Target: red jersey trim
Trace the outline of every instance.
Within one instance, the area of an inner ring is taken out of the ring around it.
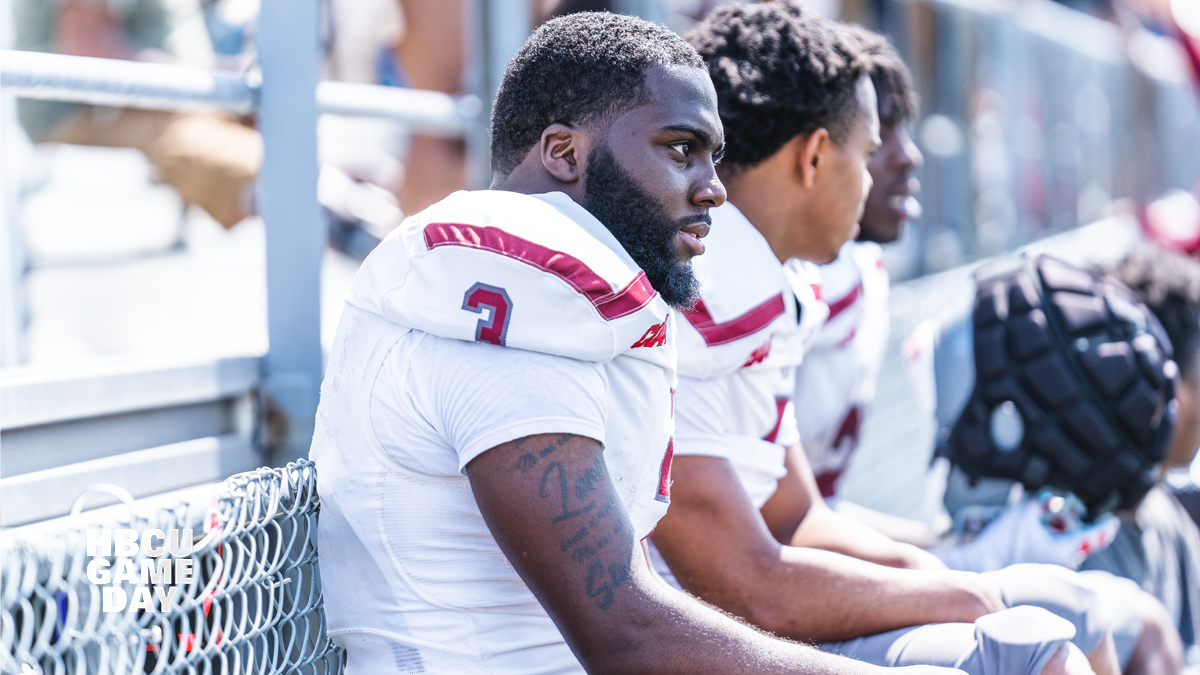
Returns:
[[[829,305],[829,314],[827,321],[834,319],[837,315],[844,311],[856,302],[860,296],[862,291],[862,285],[861,283],[845,296]]]
[[[783,295],[779,294],[733,319],[722,323],[715,322],[702,300],[698,300],[693,309],[681,312],[699,333],[708,347],[731,342],[761,330],[786,311]]]
[[[632,314],[647,306],[657,295],[644,272],[639,271],[635,278],[619,290],[613,291],[611,284],[580,260],[566,253],[543,246],[495,227],[450,223],[431,223],[423,229],[425,243],[430,250],[442,246],[460,246],[493,252],[522,262],[558,277],[587,298],[605,320],[612,320]]]

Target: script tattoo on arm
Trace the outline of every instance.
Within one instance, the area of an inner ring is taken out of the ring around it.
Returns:
[[[570,551],[570,559],[577,564],[589,561],[585,587],[588,597],[593,599],[600,609],[607,610],[614,602],[615,591],[631,579],[631,568],[628,561],[605,562],[599,559],[599,555],[625,527],[619,518],[611,531],[605,532],[601,527],[605,518],[616,509],[617,499],[614,495],[602,508],[593,513],[597,502],[593,499],[580,508],[571,509],[566,470],[560,462],[554,462],[547,466],[543,475],[540,494],[543,499],[553,496],[547,488],[552,473],[556,473],[562,502],[562,514],[555,517],[554,523],[592,513],[587,525],[581,526],[569,537],[560,542],[560,552]],[[605,465],[601,457],[597,457],[592,464],[574,481],[574,496],[582,502],[595,490],[606,476]]]
[[[587,579],[587,592],[590,597],[595,599],[598,606],[606,611],[613,603],[615,591],[632,578],[631,566],[622,562],[615,562],[610,564],[607,571],[610,581],[603,581],[606,566],[598,560],[593,562],[589,568]]]
[[[610,610],[620,596],[618,591],[632,584],[635,542],[600,449],[593,440],[583,445],[580,438],[565,433],[558,437],[534,436],[511,442],[505,464],[516,469],[517,481],[475,465],[483,473],[470,475],[473,482],[501,488],[523,484],[533,489],[527,493],[512,492],[511,513],[517,515],[532,496],[540,505],[535,511],[543,515],[535,521],[525,520],[525,527],[552,537],[550,556],[560,556],[561,564],[573,568],[571,585],[562,588],[582,596],[580,600],[602,610]],[[484,495],[497,494],[489,487]],[[479,461],[486,462],[489,455],[485,453]]]
[[[551,473],[557,469],[561,494],[562,514],[554,518],[553,522],[557,523],[567,519],[588,513],[595,507],[595,501],[593,500],[581,508],[573,510],[569,508],[568,480],[565,469],[562,463],[556,461],[547,466],[542,478],[540,490],[540,497],[545,498],[550,496],[546,489]]]
[[[553,444],[546,446],[536,453],[530,451],[523,454],[517,459],[517,468],[524,472],[536,465],[539,460],[546,457],[555,451],[556,446]],[[556,443],[558,447],[562,446],[573,437],[569,434],[564,434],[557,439]],[[528,441],[528,437],[524,437],[514,441],[514,447],[521,449]]]

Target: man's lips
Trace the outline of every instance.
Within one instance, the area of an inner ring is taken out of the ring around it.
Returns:
[[[916,177],[910,177],[888,193],[886,197],[886,204],[888,208],[897,214],[907,219],[914,219],[920,217],[922,210],[920,203],[915,196],[920,190],[920,183]]]
[[[689,223],[680,228],[681,231],[689,233],[699,239],[701,239],[708,235],[711,226],[707,220],[701,220]]]
[[[920,217],[923,211],[919,202],[914,196],[907,194],[899,194],[889,196],[886,201],[888,208],[899,216],[910,220]]]
[[[711,231],[706,217],[705,220],[700,220],[688,223],[680,228],[676,235],[676,237],[686,249],[691,251],[692,256],[704,254],[706,248],[701,240]]]

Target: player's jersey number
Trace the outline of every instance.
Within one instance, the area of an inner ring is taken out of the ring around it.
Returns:
[[[478,282],[465,291],[462,309],[482,315],[485,308],[489,311],[478,319],[475,334],[475,341],[485,342],[504,347],[512,309],[512,303],[506,291],[502,288]]]

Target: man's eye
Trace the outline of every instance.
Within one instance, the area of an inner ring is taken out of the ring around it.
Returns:
[[[669,145],[668,147],[675,150],[685,157],[689,156],[690,146],[690,142],[678,142]]]

